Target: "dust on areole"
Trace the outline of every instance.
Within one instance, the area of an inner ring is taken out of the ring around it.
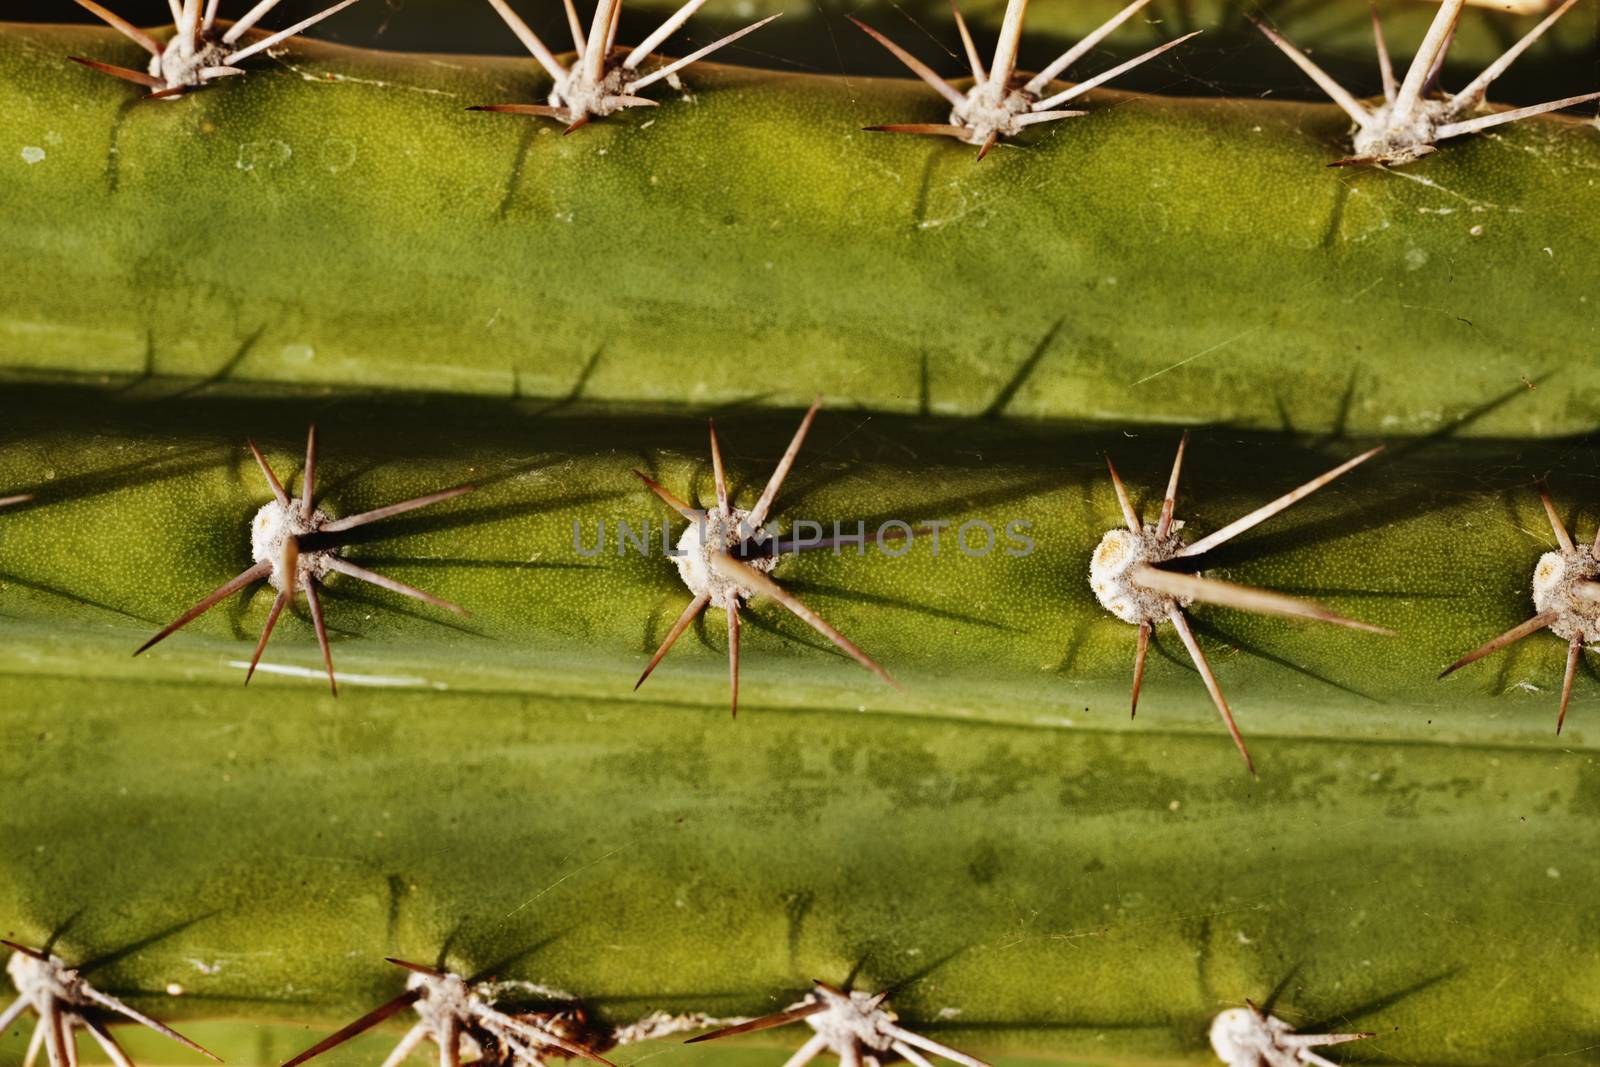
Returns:
[[[1537,611],[1555,615],[1548,627],[1552,632],[1569,641],[1580,635],[1600,635],[1600,564],[1588,545],[1579,544],[1570,549],[1559,549],[1544,553],[1535,567],[1532,584],[1532,598]]]
[[[263,505],[254,518],[251,527],[251,551],[253,560],[259,564],[269,564],[272,568],[267,577],[269,584],[280,592],[292,592],[302,588],[308,579],[323,580],[332,569],[328,557],[339,554],[337,546],[302,552],[300,539],[320,531],[333,518],[314,506],[307,516],[304,501],[293,497],[287,506],[274,498]]]
[[[750,600],[756,592],[736,579],[719,572],[712,564],[713,557],[722,553],[731,553],[759,572],[770,574],[780,558],[775,552],[751,553],[750,548],[759,548],[772,542],[772,535],[763,527],[751,529],[747,521],[751,513],[748,509],[731,508],[728,516],[715,509],[707,511],[699,521],[690,523],[677,542],[675,560],[680,576],[692,594],[709,598],[710,605],[724,610]]]
[[[1156,565],[1176,558],[1186,543],[1179,532],[1185,523],[1175,519],[1169,532],[1162,536],[1155,525],[1145,523],[1140,534],[1120,526],[1109,530],[1098,545],[1091,559],[1090,583],[1099,603],[1120,620],[1134,625],[1145,624],[1155,625],[1167,621],[1173,609],[1188,607],[1194,598],[1170,595],[1142,586],[1133,579],[1131,572],[1141,565]]]

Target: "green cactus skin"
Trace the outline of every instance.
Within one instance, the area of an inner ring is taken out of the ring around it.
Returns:
[[[1095,94],[1096,113],[974,167],[970,151],[855,133],[865,121],[939,117],[917,86],[697,69],[693,99],[567,137],[458,107],[542,92],[523,61],[389,56],[304,44],[239,81],[176,104],[127,106],[128,94],[60,61],[67,50],[127,59],[106,32],[1,28],[0,284],[0,490],[36,496],[0,514],[0,934],[79,960],[131,949],[92,978],[242,1064],[275,1064],[403,988],[386,954],[474,969],[529,949],[499,972],[572,990],[617,1024],[658,1009],[752,1015],[785,1005],[815,978],[889,988],[908,1023],[1008,1067],[1213,1064],[1204,1033],[1213,1014],[1281,987],[1284,1019],[1377,1031],[1343,1063],[1597,1065],[1600,685],[1580,674],[1565,734],[1552,736],[1565,644],[1545,634],[1439,682],[1441,667],[1532,613],[1528,580],[1552,540],[1531,479],[1544,474],[1575,538],[1595,536],[1587,438],[1600,408],[1587,368],[1596,264],[1584,191],[1600,150],[1593,130],[1558,120],[1451,147],[1408,174],[1327,173],[1343,124],[1322,106]],[[749,505],[815,391],[829,400],[775,506],[777,519],[1027,522],[1034,552],[973,558],[920,541],[904,558],[807,553],[774,574],[901,679],[887,688],[768,603],[745,611],[742,714],[729,722],[721,619],[687,634],[639,693],[632,682],[688,596],[667,558],[616,553],[615,523],[684,526],[633,477],[637,467],[698,504],[713,500],[704,417],[715,413],[737,501]],[[1088,555],[1120,517],[1103,464],[1107,453],[1153,518],[1181,421],[1192,433],[1177,513],[1198,537],[1378,441],[1389,451],[1227,547],[1208,573],[1299,595],[1400,632],[1393,638],[1197,606],[1196,627],[1262,770],[1250,780],[1170,631],[1158,631],[1137,721],[1126,715],[1134,633],[1094,602]],[[293,490],[307,422],[320,428],[319,502],[339,515],[470,480],[475,494],[374,528],[348,555],[472,609],[468,621],[341,581],[324,598],[343,695],[328,696],[309,622],[287,612],[250,689],[239,684],[271,595],[240,596],[137,660],[133,648],[248,562],[248,522],[269,494],[242,440],[253,435]],[[783,1030],[718,1048],[667,1043],[619,1050],[623,1067],[669,1055],[672,1067],[778,1067],[795,1036]],[[376,1063],[394,1037],[380,1032],[329,1057],[325,1067]],[[143,1067],[199,1062],[129,1034]],[[0,1033],[0,1065],[21,1062],[27,1028]],[[609,551],[586,559],[572,544],[604,521]]]
[[[689,502],[713,500],[703,410],[654,412],[482,401],[374,403],[324,396],[155,395],[55,388],[7,392],[0,484],[38,499],[0,514],[0,570],[8,619],[0,666],[142,683],[164,680],[237,684],[273,597],[265,586],[227,603],[137,660],[128,655],[169,620],[249,565],[249,522],[270,495],[242,439],[249,432],[294,489],[308,419],[320,424],[320,507],[345,515],[467,481],[475,494],[375,526],[349,557],[468,608],[468,621],[337,577],[325,596],[339,671],[401,680],[420,688],[623,698],[689,596],[660,543],[663,522],[673,543],[686,524],[641,486],[631,471],[643,468]],[[1089,556],[1105,531],[1122,522],[1101,457],[1110,453],[1149,517],[1155,512],[1177,434],[823,411],[774,509],[778,522],[949,522],[937,558],[926,535],[901,558],[820,551],[781,561],[775,574],[904,683],[903,692],[881,684],[775,605],[758,603],[745,622],[744,681],[747,700],[769,707],[854,708],[1132,731],[1195,730],[1224,748],[1228,741],[1170,629],[1160,629],[1138,721],[1126,717],[1134,631],[1099,607],[1088,585]],[[1314,599],[1341,613],[1400,631],[1396,638],[1199,606],[1194,616],[1245,731],[1270,769],[1272,738],[1305,735],[1554,746],[1555,700],[1566,648],[1557,638],[1530,637],[1508,656],[1434,680],[1453,659],[1532,614],[1529,585],[1537,558],[1553,544],[1531,478],[1546,472],[1575,536],[1590,538],[1599,519],[1571,444],[1440,440],[1402,443],[1216,553],[1209,574]],[[1192,434],[1178,514],[1192,538],[1216,529],[1372,443],[1217,430]],[[735,499],[749,506],[794,430],[795,412],[718,411]],[[660,699],[727,706],[721,618],[685,638],[646,685]],[[304,615],[284,616],[266,661],[315,672],[321,661]],[[1600,715],[1599,688],[1580,677],[1562,746],[1586,746]],[[975,558],[956,551],[956,527],[976,519],[998,531],[995,551]],[[651,555],[619,550],[618,521],[651,530]],[[314,700],[315,681],[261,677],[253,684]],[[1027,522],[1033,553],[1008,556],[1006,526]],[[599,522],[608,524],[605,554],[586,559],[574,547],[574,524],[592,552]]]
[[[1094,113],[977,165],[961,146],[861,133],[864,123],[939,119],[938,99],[918,84],[704,69],[693,72],[693,102],[670,97],[651,116],[597,124],[564,139],[554,127],[460,109],[543,92],[526,61],[377,55],[306,43],[242,80],[175,103],[134,106],[125,87],[64,62],[66,52],[129,59],[113,32],[15,27],[0,31],[0,63],[12,140],[0,178],[0,364],[10,376],[127,383],[145,376],[554,398],[574,392],[609,402],[801,405],[815,392],[880,411],[974,414],[1137,421],[1217,420],[1258,428],[1425,434],[1529,379],[1556,384],[1472,424],[1471,432],[1522,437],[1584,432],[1600,424],[1600,393],[1583,369],[1599,329],[1590,305],[1598,278],[1585,187],[1600,150],[1594,130],[1557,118],[1456,145],[1402,174],[1326,169],[1343,152],[1344,120],[1329,106],[1233,100],[1179,100],[1094,94]]]
[[[101,984],[174,1021],[222,1017],[299,1023],[299,1049],[403,988],[385,954],[430,960],[449,942],[455,967],[476,968],[553,939],[504,971],[590,995],[603,1017],[623,1022],[657,1009],[753,1014],[784,1005],[814,976],[840,980],[858,964],[863,987],[885,987],[932,968],[895,998],[902,1015],[940,1039],[988,1056],[1044,1055],[1091,1064],[1211,1063],[1203,1035],[1211,1014],[1290,979],[1282,1006],[1298,1022],[1327,1018],[1381,1032],[1362,1052],[1377,1060],[1488,1067],[1542,1054],[1589,1065],[1600,978],[1594,957],[1597,775],[1593,752],[1540,746],[1342,739],[1337,728],[1276,744],[1263,782],[1251,784],[1227,743],[1144,724],[1140,733],[799,709],[741,713],[625,695],[589,697],[351,689],[335,703],[313,687],[157,682],[123,685],[111,707],[99,682],[35,673],[8,676],[0,722],[8,773],[0,824],[9,857],[0,878],[5,930],[34,941],[75,913],[60,951],[96,955],[193,921],[98,974]],[[794,1034],[778,1031],[761,1041],[767,1067],[779,1063]],[[675,1063],[716,1063],[675,1047]]]

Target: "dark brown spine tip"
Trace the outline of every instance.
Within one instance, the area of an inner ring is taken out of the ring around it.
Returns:
[[[446,977],[441,970],[395,957],[384,957],[385,962],[398,966],[406,970],[436,978]]]
[[[22,954],[42,962],[49,962],[49,956],[43,951],[9,940],[0,939],[0,944]]]

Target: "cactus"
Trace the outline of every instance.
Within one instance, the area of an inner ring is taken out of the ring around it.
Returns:
[[[274,67],[175,107],[129,108],[134,90],[44,57],[123,48],[114,31],[22,29],[0,41],[0,76],[14,87],[9,122],[43,158],[9,164],[0,256],[0,364],[29,379],[228,381],[246,388],[300,385],[554,399],[571,395],[625,404],[754,402],[799,409],[818,393],[880,411],[1133,421],[1213,420],[1257,428],[1416,434],[1435,431],[1500,397],[1529,394],[1470,423],[1463,432],[1505,436],[1580,434],[1600,424],[1600,399],[1570,357],[1594,339],[1586,203],[1546,174],[1582,174],[1600,158],[1600,136],[1568,119],[1544,117],[1455,143],[1426,172],[1329,172],[1349,121],[1335,106],[1090,94],[1091,115],[995,149],[980,167],[948,143],[862,134],[863,125],[945,117],[920,85],[695,67],[692,103],[671,100],[637,123],[599,123],[582,137],[460,109],[541,88],[526,59],[436,62],[300,43]]]
[[[894,43],[945,102],[915,82],[646,59],[667,37],[801,56],[805,32],[730,39],[777,12],[600,4],[594,18],[484,4],[501,56],[396,54],[283,36],[224,78],[195,56],[245,39],[190,0],[174,34],[81,5],[110,26],[0,26],[4,126],[20,143],[0,171],[0,751],[0,925],[19,999],[0,1002],[0,1064],[97,1062],[538,1067],[563,1058],[623,1067],[668,1054],[689,1065],[1118,1064],[1597,1063],[1594,679],[1580,668],[1595,616],[1583,470],[1600,400],[1585,371],[1596,280],[1587,182],[1600,142],[1589,123],[1544,115],[1387,166],[1334,169],[1351,116],[1326,103],[1109,92],[1095,79],[1182,69],[1187,47],[1255,32],[1235,3],[1201,4],[1167,27],[1159,5],[1021,5],[949,17],[974,84]],[[1011,77],[1018,55],[1085,59],[1081,89]],[[1351,32],[1277,11],[1282,38],[1338,58]],[[1459,56],[1485,56],[1485,18],[1448,2]],[[1000,121],[1018,114],[1078,90],[1071,123]],[[1224,79],[1293,67],[1261,39]],[[311,28],[360,36],[361,4]],[[863,128],[889,121],[941,136],[880,139]],[[552,53],[546,14],[580,57]],[[860,9],[877,31],[894,8]]]

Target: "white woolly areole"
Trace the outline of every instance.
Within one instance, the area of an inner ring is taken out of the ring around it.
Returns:
[[[587,80],[581,62],[574,65],[568,76],[554,86],[549,97],[550,106],[567,108],[574,120],[587,117],[605,117],[629,105],[616,98],[629,95],[632,84],[640,78],[638,72],[618,64],[609,67],[599,82]]]
[[[743,528],[750,511],[731,507],[731,516],[725,519],[719,510],[707,511],[699,521],[691,522],[678,541],[676,563],[681,577],[693,595],[708,595],[710,605],[724,610],[751,597],[754,591],[720,574],[712,567],[712,559],[717,553],[726,552],[743,544],[761,546],[772,538],[764,528],[748,531]],[[771,573],[777,562],[777,556],[773,555],[744,560],[749,566],[764,573]]]
[[[511,1017],[494,1008],[493,985],[474,987],[458,974],[424,974],[412,972],[405,989],[422,989],[422,995],[414,1006],[428,1037],[437,1045],[445,1045],[446,1041],[458,1041],[464,1061],[485,1058],[495,1042],[514,1055],[514,1062],[539,1062],[515,1030],[523,1028]]]
[[[1287,1024],[1273,1016],[1262,1016],[1246,1008],[1236,1008],[1223,1011],[1214,1019],[1209,1032],[1210,1043],[1217,1056],[1229,1067],[1300,1067],[1300,1049],[1280,1045],[1279,1037],[1294,1032]]]
[[[848,1050],[868,1049],[881,1053],[890,1051],[896,1038],[885,1028],[897,1018],[892,1012],[880,1006],[882,997],[860,991],[844,993],[818,987],[807,999],[795,1007],[801,1007],[820,1000],[828,1005],[828,1009],[805,1019],[806,1024],[825,1040],[830,1050],[844,1060]]]
[[[199,85],[202,80],[200,74],[203,69],[226,66],[226,57],[233,51],[232,47],[224,43],[220,34],[203,30],[197,39],[192,54],[184,56],[181,35],[175,36],[169,41],[160,55],[151,57],[148,69],[151,76],[162,79],[169,89]]]
[[[1600,565],[1586,545],[1569,551],[1550,551],[1540,558],[1533,575],[1533,601],[1538,612],[1556,612],[1556,617],[1548,627],[1557,635],[1570,641],[1576,635],[1583,634],[1585,638],[1600,638],[1600,587],[1595,584],[1600,577]]]
[[[1353,136],[1353,146],[1357,156],[1378,158],[1387,163],[1397,165],[1412,162],[1435,151],[1438,127],[1456,119],[1451,103],[1447,100],[1425,99],[1418,103],[1404,123],[1395,123],[1392,114],[1392,105],[1386,103],[1376,108],[1369,123],[1357,126]]]
[[[297,538],[315,532],[331,521],[331,517],[320,510],[313,510],[309,520],[302,518],[301,501],[294,498],[287,509],[274,498],[260,509],[252,522],[251,533],[252,558],[258,563],[270,562],[273,567],[268,581],[280,592],[303,589],[308,579],[322,580],[329,571],[327,560],[338,551],[332,548],[306,552],[300,551]]]
[[[431,1039],[438,1043],[444,1041],[448,1033],[455,1032],[468,1059],[480,1058],[484,1052],[474,1031],[474,1005],[482,1003],[462,977],[453,973],[438,977],[413,972],[408,980],[407,990],[423,989],[423,993],[413,1007]]]
[[[456,973],[439,977],[412,972],[405,989],[422,989],[422,995],[414,1006],[419,1019],[427,1030],[427,1037],[439,1046],[449,1040],[458,1040],[463,1060],[481,1059],[488,1050],[478,1041],[477,1016],[484,1011],[493,1012],[493,1008],[475,993],[465,979]]]
[[[76,1007],[86,1006],[95,1002],[81,991],[86,984],[76,971],[68,967],[64,961],[52,955],[44,961],[22,952],[13,952],[7,964],[6,970],[19,994],[41,1015],[47,1010],[51,1001]]]
[[[1157,538],[1154,526],[1147,525],[1137,534],[1125,527],[1116,527],[1106,533],[1091,558],[1090,579],[1091,587],[1102,606],[1118,618],[1132,624],[1165,622],[1174,608],[1187,607],[1191,600],[1153,591],[1139,585],[1131,578],[1130,571],[1140,564],[1156,564],[1174,558],[1185,543],[1178,532],[1183,525],[1182,520],[1174,522],[1168,535]]]
[[[986,79],[969,90],[962,105],[951,108],[950,123],[967,131],[964,140],[969,144],[982,145],[994,134],[1008,137],[1017,135],[1024,129],[1017,121],[1021,116],[1029,114],[1037,97],[1022,90],[995,84]]]
[[[578,1012],[566,1010],[510,1014],[495,1007],[498,998],[508,995],[561,1003],[576,1004],[573,995],[547,986],[521,981],[484,982],[473,985],[456,973],[435,975],[413,972],[406,988],[424,991],[413,1007],[431,1040],[442,1045],[452,1037],[460,1042],[461,1060],[483,1059],[523,1065],[543,1064],[546,1054],[554,1058],[567,1057],[552,1043],[555,1038],[592,1048],[602,1033],[589,1027]],[[613,1043],[608,1039],[600,1042],[600,1050]]]

